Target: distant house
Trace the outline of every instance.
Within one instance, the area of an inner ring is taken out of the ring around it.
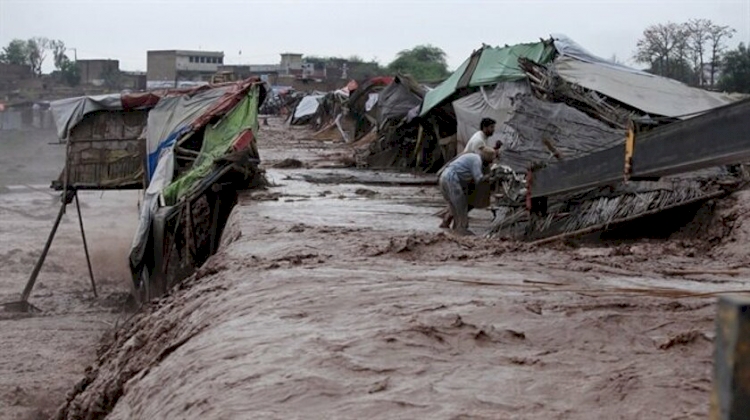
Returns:
[[[12,64],[0,63],[0,91],[6,91],[18,89],[25,83],[32,81],[36,81],[33,72],[29,66]]]
[[[188,84],[202,83],[210,81],[212,75],[216,73],[220,66],[224,64],[224,53],[217,51],[171,50],[147,51],[147,88],[166,87],[173,87]]]
[[[303,65],[302,54],[294,53],[282,53],[279,71],[281,75],[286,76],[301,76],[303,71]]]
[[[243,79],[251,77],[257,77],[266,82],[273,84],[275,84],[280,70],[280,64],[252,64],[250,65],[223,65],[219,66],[218,73],[232,73],[236,78]]]
[[[105,79],[111,75],[115,75],[119,73],[119,61],[110,59],[80,59],[75,62],[80,75],[80,83],[88,85],[101,86],[105,84]]]

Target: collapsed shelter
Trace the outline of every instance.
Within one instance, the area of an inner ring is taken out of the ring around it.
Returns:
[[[258,167],[259,157],[255,140],[258,129],[258,110],[265,97],[265,88],[257,79],[189,89],[155,91],[138,94],[117,94],[66,99],[51,104],[61,139],[68,140],[65,169],[53,186],[64,191],[83,189],[144,189],[139,225],[133,241],[129,258],[136,295],[145,300],[165,293],[169,288],[189,275],[216,251],[225,220],[235,203],[237,189],[262,185],[265,179]]]
[[[489,146],[501,141],[501,157],[493,172],[492,180],[496,198],[496,218],[491,229],[492,235],[516,238],[535,239],[596,227],[603,228],[621,221],[717,196],[730,185],[737,186],[741,173],[731,168],[723,167],[661,179],[638,180],[588,191],[577,191],[576,196],[556,197],[546,205],[542,219],[528,212],[526,172],[557,162],[583,157],[604,149],[623,145],[630,132],[642,132],[688,119],[738,100],[741,96],[706,91],[596,57],[565,36],[556,35],[540,42],[501,47],[484,46],[475,52],[442,84],[425,93],[417,118],[418,130],[409,129],[409,124],[401,126],[394,142],[378,153],[412,157],[385,161],[393,166],[410,167],[429,172],[435,172],[463,149],[470,136],[478,130],[480,120],[486,116],[497,121],[496,133],[488,140]]]

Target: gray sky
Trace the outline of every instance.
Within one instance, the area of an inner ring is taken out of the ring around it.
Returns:
[[[450,68],[455,68],[476,48],[483,43],[498,45],[535,41],[552,33],[566,34],[593,53],[608,58],[613,54],[629,64],[638,38],[648,24],[685,21],[691,18],[706,18],[735,28],[737,33],[729,45],[750,41],[750,0],[641,0],[619,1],[494,0],[478,1],[440,0],[321,1],[183,0],[0,0],[0,45],[5,45],[12,39],[39,36],[63,40],[69,48],[77,48],[78,58],[118,58],[122,70],[146,70],[146,49],[203,49],[225,51],[225,63],[275,64],[279,62],[279,53],[286,51],[314,55],[359,56],[386,64],[401,50],[428,42],[447,51]],[[49,57],[44,70],[50,71],[52,61]]]

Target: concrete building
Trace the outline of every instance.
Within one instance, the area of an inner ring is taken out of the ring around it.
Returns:
[[[0,63],[0,90],[6,90],[17,89],[20,82],[24,80],[34,80],[34,75],[30,67],[25,65],[20,65]]]
[[[80,83],[86,85],[102,86],[105,82],[105,78],[109,75],[113,75],[116,76],[119,72],[119,60],[103,59],[81,59],[76,61],[76,65],[80,75]]]
[[[294,53],[282,53],[281,55],[280,70],[279,68],[280,74],[287,76],[293,75],[297,76],[301,76],[303,72],[303,65],[302,54]]]
[[[266,82],[273,84],[275,83],[279,73],[280,65],[276,64],[253,64],[249,65],[220,65],[218,71],[219,73],[226,72],[232,73],[239,79],[245,79],[251,77],[257,77]]]
[[[224,53],[215,51],[162,50],[147,52],[147,87],[160,87],[175,86],[183,82],[207,82],[224,62]]]

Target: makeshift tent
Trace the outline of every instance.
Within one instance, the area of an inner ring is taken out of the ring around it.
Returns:
[[[200,92],[192,96],[182,96],[160,101],[149,114],[148,141],[149,184],[144,195],[137,231],[131,247],[130,260],[135,280],[138,281],[151,231],[153,218],[159,207],[159,198],[163,197],[165,205],[174,205],[199,179],[208,175],[217,157],[230,152],[227,145],[236,144],[236,136],[229,135],[226,130],[231,130],[243,125],[234,124],[228,129],[225,115],[238,108],[244,111],[245,121],[254,119],[255,123],[248,123],[247,127],[256,128],[258,103],[266,96],[263,86],[254,79],[249,79],[245,81]],[[197,158],[171,186],[176,170],[175,150],[178,144],[187,144],[189,140],[200,149]],[[223,117],[218,127],[207,127],[209,123]],[[248,141],[242,141],[242,148],[255,147]],[[254,106],[252,114],[246,110],[249,106]],[[257,149],[251,149],[252,153],[257,157]]]
[[[411,110],[421,105],[424,97],[429,89],[420,85],[409,76],[399,75],[394,78],[392,83],[385,88],[380,94],[378,102],[380,110],[378,117],[378,124],[381,128],[387,121],[392,120],[399,121],[405,118]]]
[[[353,132],[350,138],[354,141],[358,140],[363,136],[370,132],[377,124],[378,115],[380,111],[378,104],[381,91],[387,86],[394,82],[392,77],[376,77],[367,81],[357,88],[351,95],[347,103],[348,116],[353,120]]]
[[[417,141],[418,125],[413,117],[409,118],[409,112],[418,108],[424,95],[429,90],[406,75],[398,75],[393,78],[393,82],[380,92],[378,100],[377,127],[377,134],[372,134],[364,137],[354,146],[357,151],[356,158],[360,165],[372,167],[413,167],[416,157],[413,151]]]
[[[484,46],[475,52],[445,81],[425,96],[420,113],[421,117],[428,114],[431,110],[453,97],[460,90],[466,88],[473,88],[505,82],[525,79],[527,74],[519,67],[518,58],[523,57],[538,63],[547,63],[555,56],[555,49],[550,41],[524,44],[518,44],[513,46],[497,47]]]

